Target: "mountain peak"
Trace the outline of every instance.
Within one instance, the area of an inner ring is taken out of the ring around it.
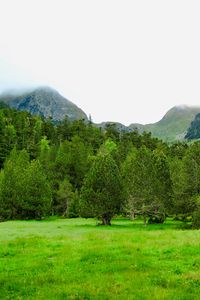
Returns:
[[[173,107],[165,114],[161,120],[153,124],[142,125],[140,124],[131,124],[130,127],[132,128],[136,127],[141,132],[145,131],[150,132],[151,132],[153,136],[163,139],[163,140],[171,142],[177,140],[183,140],[188,129],[191,123],[194,119],[197,114],[200,113],[200,106],[190,106],[183,104],[182,105],[178,105]]]
[[[200,108],[200,104],[199,106],[197,105],[193,105],[182,104],[175,106],[171,109],[180,110],[195,110]]]
[[[172,108],[179,110],[185,110],[189,108],[189,106],[185,104],[182,104],[175,106]]]
[[[87,120],[86,114],[78,107],[73,103],[61,95],[54,89],[48,86],[40,86],[40,87],[29,89],[30,90],[5,92],[0,96],[0,101],[6,102],[8,104],[12,107],[19,110],[26,110],[33,114],[42,116],[45,118],[52,117],[53,121],[57,122],[62,120],[66,115],[71,120],[83,119]]]
[[[34,89],[32,89],[32,92],[39,92],[37,93],[41,92],[45,93],[54,94],[60,95],[60,93],[55,89],[49,86],[39,86]]]

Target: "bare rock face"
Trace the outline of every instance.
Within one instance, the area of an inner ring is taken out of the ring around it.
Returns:
[[[62,96],[55,90],[51,88],[47,87],[41,87],[33,90],[19,93],[20,92],[14,93],[16,92],[8,93],[10,92],[5,93],[0,96],[0,101],[7,103],[11,107],[21,111],[24,110],[28,111],[32,114],[41,116],[45,118],[51,117],[55,123],[62,120],[67,116],[71,121],[81,119],[87,120],[87,115],[78,107],[73,103]]]

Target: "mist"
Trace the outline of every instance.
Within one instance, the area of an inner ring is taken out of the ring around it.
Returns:
[[[156,0],[150,1],[103,1],[99,2],[90,0],[82,1],[45,1],[31,1],[20,0],[15,2],[6,1],[1,4],[0,33],[0,92],[7,90],[24,89],[39,86],[49,86],[57,90],[65,97],[73,102],[85,111],[88,116],[90,113],[95,124],[104,121],[115,121],[128,125],[132,123],[153,123],[161,119],[164,114],[172,107],[184,103],[188,105],[200,105],[200,91],[199,87],[200,77],[200,45],[198,39],[200,24],[199,12],[200,4],[197,0],[190,2],[177,0],[164,2]]]

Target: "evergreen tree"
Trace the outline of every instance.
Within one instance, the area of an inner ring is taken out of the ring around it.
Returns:
[[[5,163],[4,169],[1,173],[1,180],[0,197],[1,201],[0,212],[1,219],[11,219],[20,218],[22,210],[24,194],[24,190],[26,189],[26,170],[29,164],[29,157],[27,151],[23,150],[18,153],[16,149],[14,149],[8,158]]]
[[[166,156],[162,151],[158,150],[154,150],[153,155],[153,166],[155,170],[155,182],[154,187],[155,195],[157,198],[157,202],[161,204],[160,205],[161,207],[162,205],[166,212],[168,212],[172,211],[173,207],[172,206],[172,184],[170,174],[170,169],[168,160]]]
[[[141,148],[130,153],[125,162],[123,168],[124,180],[127,192],[129,204],[130,207],[130,201],[132,201],[132,213],[143,215],[145,226],[147,221],[147,217],[153,213],[154,209],[156,209],[158,205],[156,201],[155,192],[155,169],[153,163],[153,156],[151,151],[144,146],[141,147]]]
[[[82,214],[92,215],[102,220],[102,225],[110,225],[111,220],[115,214],[119,213],[119,212],[124,200],[124,197],[122,181],[119,170],[109,150],[105,151],[100,151],[95,159],[91,168],[86,176],[81,192],[81,202]]]
[[[38,160],[33,160],[30,164],[26,171],[25,184],[23,191],[22,200],[23,198],[22,207],[22,217],[30,219],[40,219],[50,213],[52,201],[52,194],[50,186],[44,173],[41,165]]]
[[[56,197],[57,202],[56,209],[57,213],[63,215],[61,216],[65,217],[69,216],[69,208],[74,199],[74,194],[72,190],[73,188],[71,184],[68,179],[63,180],[65,181],[60,182]]]

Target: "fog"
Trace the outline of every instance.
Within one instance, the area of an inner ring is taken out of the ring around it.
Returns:
[[[64,0],[34,0],[0,1],[0,92],[7,89],[12,89],[30,88],[41,85],[46,85],[56,89],[64,96],[82,108],[87,114],[91,114],[94,122],[111,121],[117,121],[127,125],[131,123],[149,123],[158,121],[168,109],[178,104],[200,105],[200,49],[199,36],[200,20],[199,16],[200,10],[199,1],[172,0],[167,1],[101,0],[76,0],[72,1]]]
[[[0,59],[0,94],[4,93],[15,94],[20,94],[23,92],[31,90],[32,90],[43,83],[38,81],[36,81],[28,72],[24,72],[19,68],[14,65],[11,65],[11,64]]]

